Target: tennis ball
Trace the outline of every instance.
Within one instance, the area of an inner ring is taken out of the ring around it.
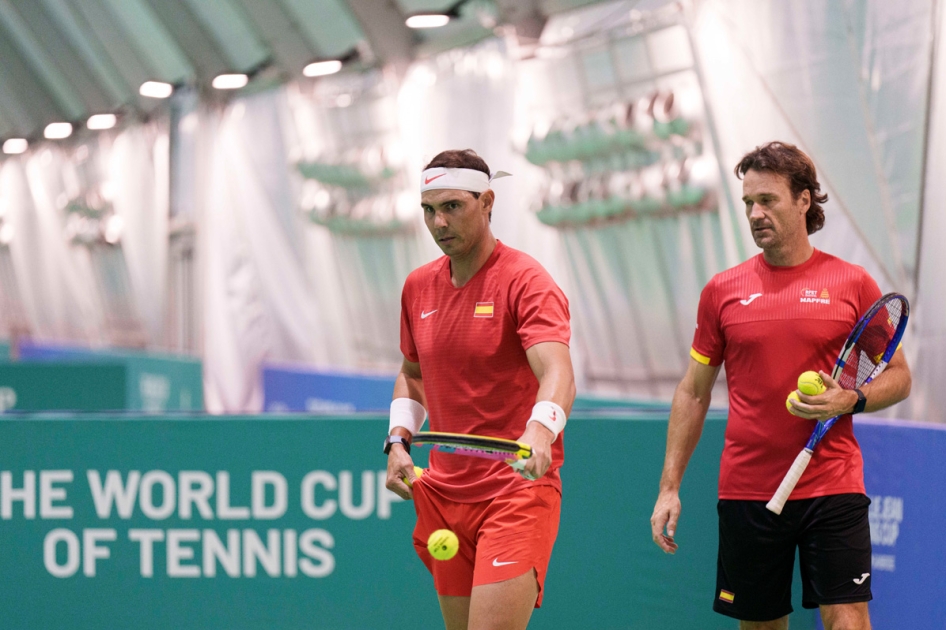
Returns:
[[[428,539],[428,550],[434,559],[444,561],[449,560],[455,556],[459,548],[459,542],[455,533],[446,529],[440,529],[433,532]]]
[[[421,467],[415,465],[414,467],[415,478],[420,479],[424,472]],[[412,482],[408,478],[404,478],[404,482],[408,487],[412,487]]]
[[[820,375],[814,371],[806,371],[799,376],[797,382],[798,390],[807,395],[811,396],[820,394],[827,390]]]
[[[786,407],[789,412],[795,415],[791,402],[793,399],[798,402],[800,401],[797,391],[792,391],[788,396],[786,400]]]

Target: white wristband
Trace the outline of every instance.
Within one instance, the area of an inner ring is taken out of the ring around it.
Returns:
[[[423,405],[413,399],[407,398],[397,398],[392,401],[390,408],[390,412],[389,435],[395,427],[401,427],[407,429],[412,436],[418,432],[423,425],[425,421],[427,413]]]
[[[551,401],[539,401],[534,405],[529,422],[535,421],[541,424],[553,432],[555,436],[554,441],[566,426],[567,418],[563,409],[557,404]]]

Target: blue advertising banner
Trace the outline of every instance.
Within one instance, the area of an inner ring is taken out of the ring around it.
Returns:
[[[387,411],[390,406],[394,385],[395,375],[375,375],[327,371],[297,366],[286,366],[268,365],[263,367],[264,410],[270,412],[303,411],[317,413],[340,413],[370,411]]]
[[[946,627],[946,484],[946,424],[921,423],[895,420],[876,420],[865,418],[855,422],[855,433],[864,455],[865,485],[872,502],[870,508],[871,539],[873,548],[871,582],[874,600],[870,605],[873,626],[878,630],[909,628],[913,630],[941,630]]]
[[[395,376],[360,373],[348,373],[296,366],[274,365],[270,364],[263,367],[264,401],[264,410],[270,412],[289,412],[304,411],[320,413],[341,413],[359,411],[386,411],[390,404]],[[665,401],[597,396],[593,395],[577,395],[572,409],[573,413],[582,412],[649,412],[666,417],[669,412],[669,404]],[[726,410],[713,409],[719,414]]]

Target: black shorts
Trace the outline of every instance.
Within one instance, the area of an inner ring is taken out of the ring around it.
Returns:
[[[843,494],[809,499],[788,501],[781,515],[776,515],[766,509],[766,501],[720,500],[718,504],[719,524],[719,551],[714,611],[745,621],[766,621],[780,618],[792,612],[791,591],[796,546],[799,552],[803,608],[815,608],[823,604],[838,604],[870,601],[871,542],[868,515],[869,498],[861,494]]]

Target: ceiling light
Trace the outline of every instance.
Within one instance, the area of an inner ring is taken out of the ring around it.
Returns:
[[[420,14],[408,17],[405,22],[407,27],[415,29],[436,28],[444,26],[450,22],[451,17],[446,14]]]
[[[303,74],[308,77],[313,77],[324,76],[336,73],[340,71],[342,67],[342,61],[338,60],[329,60],[310,63],[303,69]]]
[[[28,140],[21,138],[10,138],[3,143],[2,150],[5,154],[11,155],[24,153],[28,148]]]
[[[44,137],[48,139],[62,139],[67,138],[73,133],[73,127],[71,123],[65,122],[58,122],[54,123],[51,123],[45,127],[44,133]]]
[[[117,118],[115,114],[98,114],[90,117],[87,122],[87,128],[91,130],[105,130],[113,128],[117,122]]]
[[[221,90],[226,90],[239,89],[247,85],[249,80],[248,75],[240,73],[241,74],[222,74],[215,77],[212,82],[212,87]]]
[[[173,86],[168,83],[156,81],[147,81],[139,87],[139,94],[146,97],[155,98],[168,98],[173,92]]]

